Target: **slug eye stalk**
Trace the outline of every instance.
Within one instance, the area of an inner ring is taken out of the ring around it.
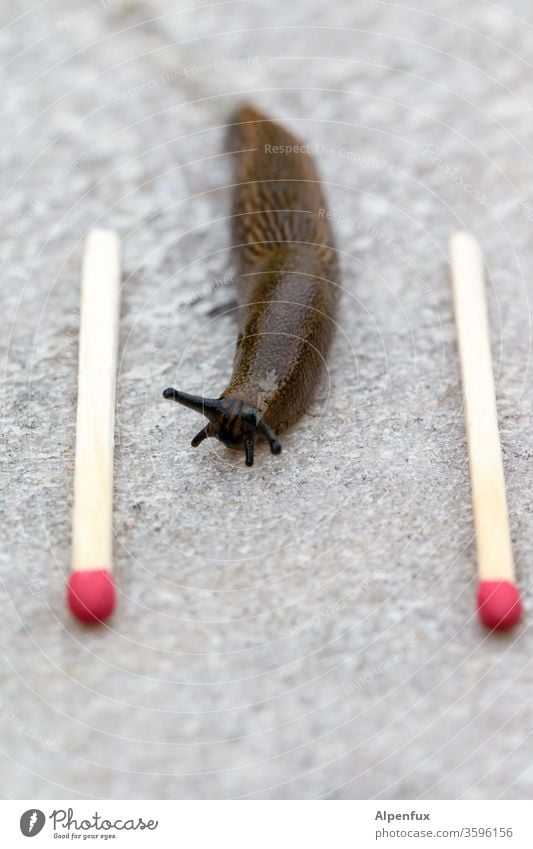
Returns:
[[[188,394],[170,387],[163,391],[163,397],[177,402],[204,415],[209,419],[209,423],[197,433],[190,443],[195,448],[207,438],[214,437],[233,449],[245,449],[245,462],[248,467],[253,466],[255,437],[259,435],[268,442],[272,453],[277,456],[281,453],[282,447],[275,434],[262,418],[258,410],[254,407],[234,398],[210,399]]]

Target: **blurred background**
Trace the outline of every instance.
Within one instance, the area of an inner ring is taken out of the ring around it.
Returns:
[[[524,0],[423,2],[234,0],[212,3],[122,0],[14,2],[2,14],[0,53],[4,82],[0,105],[2,160],[0,338],[3,350],[3,514],[0,726],[4,796],[16,798],[529,798],[533,789],[531,585],[532,516],[530,359],[533,195],[531,5]],[[230,374],[236,328],[225,307],[232,296],[228,221],[232,176],[224,146],[225,126],[236,104],[246,98],[311,144],[322,177],[340,250],[344,289],[339,328],[323,385],[307,416],[286,438],[280,459],[261,451],[252,470],[213,439],[194,452],[188,443],[199,427],[197,416],[160,398],[169,383],[194,393],[218,395]],[[117,228],[123,240],[124,284],[117,415],[115,549],[119,607],[110,624],[88,631],[69,617],[63,600],[69,557],[76,395],[79,274],[85,232],[94,225]],[[525,606],[524,625],[508,636],[489,636],[474,616],[475,562],[463,414],[446,254],[447,238],[459,226],[478,237],[486,257],[498,399],[513,539]]]

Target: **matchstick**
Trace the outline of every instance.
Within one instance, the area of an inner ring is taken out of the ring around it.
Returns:
[[[515,578],[499,432],[491,356],[483,261],[479,245],[467,232],[457,232],[451,236],[449,247],[459,352],[461,367],[477,552],[479,583],[477,597],[478,615],[487,628],[505,630],[514,626],[521,619],[521,601]]]
[[[111,576],[112,562],[112,510],[114,421],[121,279],[119,238],[115,231],[95,229],[88,234],[82,268],[77,413],[71,572],[67,589],[67,600],[72,613],[83,622],[102,621],[112,613],[115,605],[115,587]]]

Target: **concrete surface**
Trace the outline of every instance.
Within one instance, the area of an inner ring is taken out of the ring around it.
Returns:
[[[197,9],[172,1],[14,2],[4,12],[0,43],[2,68],[1,341],[6,357],[3,410],[1,746],[3,795],[18,798],[316,798],[531,798],[532,788],[532,559],[530,303],[533,268],[533,68],[529,65],[533,10],[525,0],[504,3],[411,0],[410,4],[345,0],[289,4],[276,0],[214,3]],[[221,128],[236,96],[244,92],[316,147],[341,250],[345,293],[327,378],[309,414],[285,439],[281,458],[260,451],[252,471],[215,441],[190,449],[199,418],[159,397],[165,384],[212,395],[221,390],[230,371],[235,332],[232,316],[219,313],[232,298],[227,225],[231,176]],[[79,268],[84,234],[94,224],[117,227],[124,240],[123,317],[117,417],[115,547],[120,606],[107,628],[84,630],[65,611],[63,596],[68,561],[75,420]],[[488,636],[474,619],[474,547],[460,388],[445,251],[449,232],[460,225],[479,237],[487,258],[498,397],[514,546],[525,603],[525,623],[510,636]]]

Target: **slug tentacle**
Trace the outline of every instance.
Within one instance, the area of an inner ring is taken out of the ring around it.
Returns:
[[[172,387],[163,390],[163,397],[177,402],[204,415],[209,419],[209,423],[192,439],[191,446],[196,447],[207,438],[215,437],[230,447],[239,448],[244,448],[246,455],[246,465],[253,465],[254,442],[256,437],[262,438],[268,442],[273,454],[281,454],[282,447],[272,429],[263,421],[260,411],[255,407],[232,398],[209,399],[182,392]]]
[[[253,439],[250,438],[245,441],[245,452],[246,456],[245,463],[249,468],[253,465],[254,453],[254,444]]]
[[[196,447],[205,439],[212,436],[216,435],[213,428],[211,423],[209,423],[191,440],[191,446]]]
[[[277,436],[297,421],[307,408],[318,383],[333,335],[335,311],[339,288],[339,271],[335,246],[319,178],[307,147],[295,136],[250,106],[242,106],[235,115],[228,134],[228,148],[234,154],[235,172],[232,211],[232,238],[239,300],[240,326],[231,381],[218,399],[206,399],[168,388],[163,395],[205,415],[210,421],[191,441],[195,447],[208,437],[215,437],[230,447],[244,450],[247,466],[253,465],[255,443],[258,438],[267,441],[273,454],[282,452]]]

